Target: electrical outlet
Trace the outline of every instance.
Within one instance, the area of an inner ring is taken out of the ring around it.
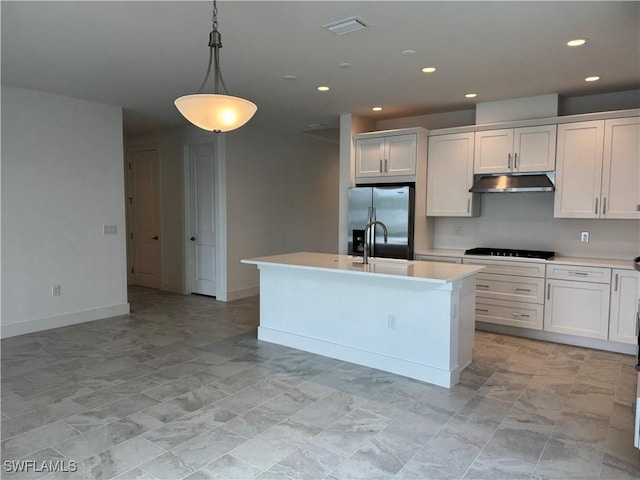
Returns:
[[[454,233],[456,237],[458,237],[462,236],[462,228],[459,226],[455,226],[454,229]]]
[[[60,296],[61,294],[61,285],[57,284],[55,285],[51,285],[51,295],[54,296]]]
[[[117,225],[103,225],[103,233],[104,235],[108,235],[117,234]]]
[[[396,329],[396,316],[392,314],[389,314],[388,316],[388,320],[387,325],[389,329]]]
[[[587,231],[583,231],[585,232],[581,232],[581,236],[580,238],[581,242],[588,243],[589,241],[589,232]]]

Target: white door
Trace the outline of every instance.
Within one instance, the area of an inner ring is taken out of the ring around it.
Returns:
[[[214,144],[189,145],[189,224],[189,257],[190,289],[192,293],[215,296],[216,292],[215,273],[216,269],[215,220],[214,210],[215,192]]]
[[[130,239],[132,247],[131,278],[133,284],[160,289],[161,283],[161,250],[159,200],[159,153],[157,149],[149,149],[129,152],[130,186],[130,196],[129,203],[131,223]]]

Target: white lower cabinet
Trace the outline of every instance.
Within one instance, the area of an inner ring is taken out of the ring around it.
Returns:
[[[476,321],[481,322],[539,330],[543,329],[545,264],[534,262],[471,258],[464,258],[463,263],[468,264],[484,265],[485,269],[476,274]]]
[[[609,340],[615,341],[623,343],[636,344],[638,340],[637,335],[637,314],[638,302],[640,298],[640,273],[632,270],[613,269],[610,311],[609,333],[608,336]]]
[[[547,292],[544,309],[544,330],[552,332],[604,339],[608,338],[610,291],[610,284],[551,279],[547,279]]]

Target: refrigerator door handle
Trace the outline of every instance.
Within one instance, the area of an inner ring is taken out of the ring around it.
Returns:
[[[370,247],[369,252],[371,257],[375,257],[375,225],[369,229],[369,236],[370,234],[369,241],[370,239],[369,244]],[[376,207],[372,207],[372,215],[370,219],[370,221],[375,221],[377,220],[376,215]]]

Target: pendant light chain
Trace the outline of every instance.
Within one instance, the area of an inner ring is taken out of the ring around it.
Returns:
[[[217,31],[218,24],[217,17],[217,1],[215,0],[213,2],[213,7],[212,26],[212,30]]]
[[[217,1],[213,0],[212,31],[210,32],[209,45],[210,49],[209,62],[204,80],[200,88],[197,93],[202,93],[207,83],[211,73],[211,66],[214,66],[213,85],[215,94],[219,94],[221,85],[223,93],[228,94],[228,90],[222,76],[219,60],[219,50],[222,46],[221,39],[221,35],[218,30],[217,9]]]

